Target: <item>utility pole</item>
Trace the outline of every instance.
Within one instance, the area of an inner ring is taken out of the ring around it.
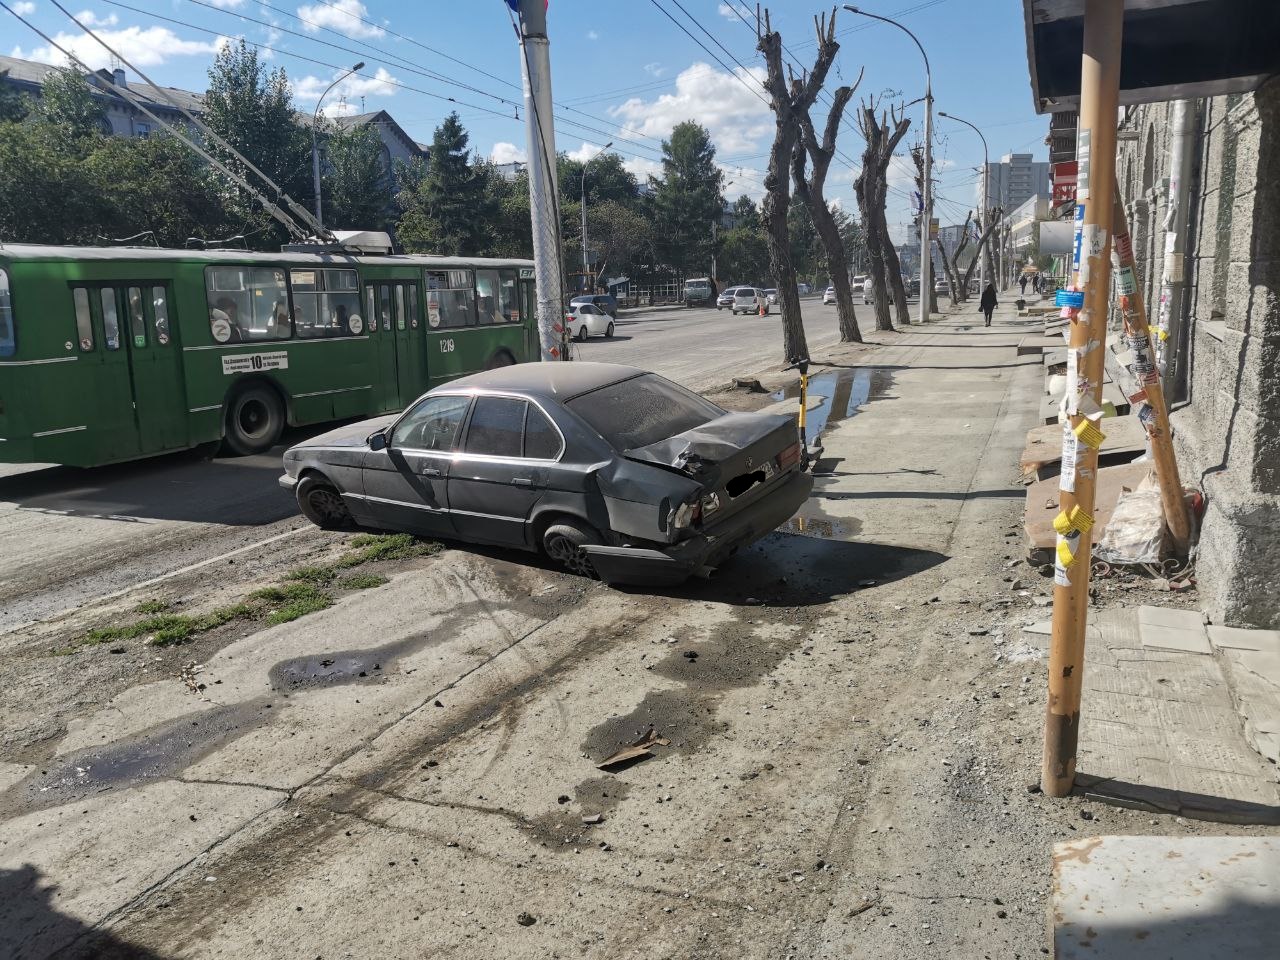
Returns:
[[[1186,364],[1180,360],[1182,333],[1183,300],[1186,281],[1186,255],[1192,161],[1197,121],[1197,105],[1195,101],[1177,100],[1173,104],[1168,203],[1165,225],[1166,241],[1155,350],[1156,361],[1166,396],[1181,400],[1182,376]]]
[[[580,188],[581,225],[582,229],[582,260],[584,283],[589,273],[589,268],[585,184],[585,179],[588,167],[595,156],[583,163]],[[609,141],[596,156],[599,156],[612,147],[614,141]],[[594,287],[586,292],[594,292]]]
[[[314,198],[314,209],[316,221],[323,229],[321,189],[321,170],[317,136],[319,117],[322,103],[325,97],[336,85],[363,68],[366,64],[362,61],[356,64],[333,81],[324,91],[317,102],[313,117],[312,134],[312,163]]]
[[[1120,309],[1129,346],[1134,356],[1133,368],[1143,395],[1137,416],[1147,432],[1158,479],[1164,513],[1176,554],[1185,555],[1190,541],[1190,527],[1177,463],[1173,447],[1165,396],[1157,366],[1144,298],[1137,277],[1137,269],[1122,199],[1117,185],[1115,196],[1113,255]]]
[[[567,329],[564,324],[564,283],[560,241],[560,224],[549,49],[546,25],[546,0],[519,0],[521,62],[526,120],[529,182],[537,300],[537,315],[541,360],[568,360]]]
[[[1089,595],[1089,581],[1098,453],[1103,436],[1099,428],[1111,267],[1110,252],[1114,224],[1115,162],[1123,4],[1110,0],[1085,0],[1079,126],[1077,142],[1078,177],[1074,281],[1059,301],[1070,321],[1066,392],[1062,402],[1063,444],[1060,483],[1060,512],[1053,524],[1057,531],[1055,581],[1041,784],[1046,796],[1067,796],[1075,780]]]

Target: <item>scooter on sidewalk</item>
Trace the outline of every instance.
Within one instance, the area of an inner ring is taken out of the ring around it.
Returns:
[[[823,448],[819,438],[815,438],[814,446],[810,447],[806,434],[808,371],[811,362],[809,358],[791,358],[790,364],[783,371],[794,370],[799,371],[799,412],[798,417],[799,437],[802,450],[801,468],[807,469],[820,458]]]

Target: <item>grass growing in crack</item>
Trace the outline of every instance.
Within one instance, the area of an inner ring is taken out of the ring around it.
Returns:
[[[271,625],[286,623],[333,605],[334,597],[325,588],[330,586],[345,590],[371,589],[389,582],[387,577],[371,573],[358,573],[339,578],[339,573],[366,563],[430,556],[443,550],[441,543],[422,541],[409,534],[360,534],[349,542],[353,548],[329,565],[300,567],[287,573],[283,584],[260,589],[250,594],[246,601],[198,615],[170,613],[167,601],[149,600],[138,605],[136,612],[145,616],[134,623],[91,630],[67,648],[54,652],[61,654],[71,653],[83,647],[149,636],[152,645],[165,646],[183,643],[195,636],[239,619],[260,619]]]

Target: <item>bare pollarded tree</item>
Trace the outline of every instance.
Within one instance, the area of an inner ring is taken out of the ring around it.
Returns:
[[[809,111],[800,115],[800,138],[793,149],[792,162],[793,183],[797,196],[807,205],[824,247],[829,275],[836,297],[840,338],[844,342],[863,342],[858,324],[853,299],[848,256],[838,224],[825,199],[824,190],[827,174],[836,149],[836,141],[846,105],[852,97],[862,78],[862,71],[852,86],[842,86],[833,92],[831,105],[821,139],[817,135]],[[806,178],[806,159],[812,162],[811,171]],[[835,13],[833,9],[830,28],[834,29]]]
[[[992,236],[1001,219],[1002,207],[996,206],[987,211],[986,216],[975,221],[980,233],[976,255],[965,272],[963,280],[966,291],[982,256],[986,256],[988,264],[988,276],[992,278],[996,276],[991,256],[990,246]]]
[[[911,156],[916,169],[915,183],[921,197],[925,196],[924,185],[924,150],[922,144],[916,144],[910,150]],[[922,290],[920,296],[928,298],[929,314],[938,312],[936,293],[936,287],[932,285],[928,291]],[[925,223],[925,217],[923,209],[918,218],[919,230],[932,232],[932,223]],[[933,239],[930,235],[930,243],[928,248],[932,257]],[[936,272],[930,270],[931,277]]]
[[[825,14],[814,18],[819,48],[813,70],[798,79],[783,67],[781,35],[772,29],[768,9],[763,12],[763,22],[757,14],[758,49],[764,58],[767,72],[764,86],[770,97],[775,119],[775,133],[764,182],[766,192],[762,206],[762,216],[766,229],[766,245],[777,290],[784,338],[784,360],[808,356],[794,265],[790,251],[788,212],[791,196],[791,157],[800,135],[800,118],[805,117],[821,89],[839,46],[834,39],[835,8],[829,19]]]
[[[906,134],[910,124],[899,108],[892,107],[877,118],[876,105],[873,99],[861,105],[858,122],[866,142],[862,157],[862,169],[855,181],[855,190],[863,220],[874,288],[873,299],[877,330],[893,330],[886,293],[891,290],[894,297],[898,322],[902,325],[909,325],[905,286],[902,280],[900,264],[889,234],[886,215],[888,168],[899,143]]]
[[[950,288],[950,298],[954,306],[967,300],[967,288],[962,284],[957,266],[958,259],[968,245],[970,226],[973,216],[973,211],[968,211],[962,229],[960,238],[953,255],[949,256],[942,243],[938,240],[938,249],[947,275]]]

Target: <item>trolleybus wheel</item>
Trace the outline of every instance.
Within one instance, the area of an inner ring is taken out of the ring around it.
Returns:
[[[515,360],[513,356],[504,349],[492,356],[486,365],[486,370],[490,370],[515,364]]]
[[[328,530],[342,529],[351,526],[352,519],[344,501],[338,490],[324,478],[309,474],[300,479],[296,488],[296,498],[303,515],[318,527]]]
[[[285,418],[283,407],[277,394],[265,385],[255,384],[236,392],[228,403],[225,430],[225,444],[234,452],[241,455],[249,455],[263,452],[271,448],[279,439],[283,431]]]

